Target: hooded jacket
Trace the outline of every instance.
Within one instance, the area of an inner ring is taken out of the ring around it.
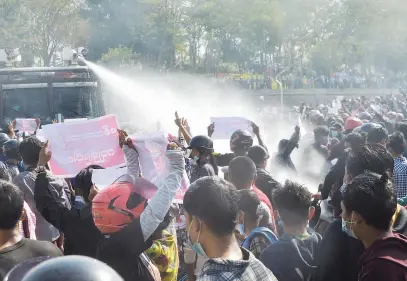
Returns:
[[[360,281],[380,281],[384,280],[389,281],[407,281],[407,237],[399,234],[393,234],[393,236],[383,238],[374,242],[364,253],[361,257],[359,261],[361,268],[358,279]]]
[[[309,236],[303,238],[301,237],[294,237],[284,234],[277,243],[271,245],[265,250],[263,252],[260,258],[264,265],[272,271],[279,281],[288,281],[307,280],[312,275],[316,268],[316,264],[314,258],[318,250],[322,237],[311,229],[307,229]]]

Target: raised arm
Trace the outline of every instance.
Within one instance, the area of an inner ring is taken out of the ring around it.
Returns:
[[[291,154],[295,147],[297,147],[300,139],[300,128],[301,127],[297,126],[295,127],[295,131],[291,137],[288,144],[285,148],[282,154],[283,159],[284,158],[288,158]]]
[[[169,160],[170,167],[168,176],[159,187],[158,191],[150,201],[146,208],[142,213],[140,219],[140,224],[145,242],[150,237],[164,219],[165,216],[169,209],[171,203],[175,196],[178,189],[180,188],[185,166],[184,157],[180,151],[173,151],[169,150],[166,154]]]
[[[257,138],[259,145],[266,149],[267,150],[268,150],[262,139],[260,132],[260,130],[259,126],[257,126],[253,121],[252,124],[253,131]]]
[[[69,202],[70,196],[66,190],[68,186],[64,179],[60,179],[60,185],[56,184],[50,185],[48,172],[44,168],[51,158],[51,153],[47,151],[48,142],[46,142],[40,153],[38,165],[38,168],[36,169],[37,175],[35,182],[34,193],[34,199],[36,203],[36,207],[46,220],[59,230],[64,232],[75,224],[75,222],[78,218],[77,213],[72,210]]]
[[[175,112],[175,119],[174,121],[177,126],[178,126],[179,130],[179,132],[183,135],[186,142],[188,145],[192,137],[190,131],[190,127],[189,129],[188,123],[185,118],[180,118],[177,112]]]
[[[130,176],[131,175],[136,178],[140,177],[140,169],[139,156],[136,150],[132,148],[127,145],[124,145],[123,148],[122,148],[126,158],[127,162],[127,172]]]

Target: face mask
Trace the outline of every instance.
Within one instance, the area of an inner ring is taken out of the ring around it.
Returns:
[[[244,234],[245,233],[244,230],[244,224],[238,224],[237,227],[240,234]]]
[[[188,235],[189,242],[193,251],[199,255],[205,258],[207,258],[207,256],[200,243],[199,242],[200,235],[201,229],[200,229],[198,234],[197,241],[196,243],[192,243],[190,236],[190,232],[192,225],[193,220],[192,220],[188,230],[187,236]],[[200,224],[202,223],[199,220]]]
[[[193,159],[196,163],[199,159],[199,156],[194,156]]]
[[[357,239],[357,238],[354,233],[352,229],[353,228],[349,229],[346,227],[346,223],[349,223],[352,228],[353,223],[354,225],[353,219],[353,215],[352,213],[351,220],[350,222],[345,221],[342,217],[342,231],[346,233],[349,237],[351,237],[355,239]]]
[[[340,132],[335,131],[331,131],[331,136],[334,138],[338,137],[339,133]]]

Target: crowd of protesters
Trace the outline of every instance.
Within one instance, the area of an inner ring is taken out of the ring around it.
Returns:
[[[407,85],[404,76],[386,77],[376,74],[370,76],[361,74],[357,71],[351,72],[338,71],[328,75],[320,74],[319,76],[315,71],[308,74],[298,73],[285,73],[280,76],[279,79],[270,73],[262,74],[233,74],[217,73],[216,78],[223,81],[236,85],[241,88],[245,89],[256,90],[268,89],[279,90],[281,86],[284,89],[313,89],[317,88],[322,89],[334,89],[369,88],[380,89],[393,88],[395,84],[400,88],[406,88]]]
[[[53,175],[47,167],[53,153],[48,148],[48,142],[41,142],[35,135],[27,136],[15,131],[13,122],[4,125],[0,134],[1,157],[0,170],[0,279],[29,281],[52,280],[100,281],[105,280],[148,281],[158,280],[221,281],[253,280],[306,281],[407,281],[407,170],[406,149],[407,123],[404,119],[407,113],[406,98],[401,94],[371,99],[362,98],[341,101],[341,109],[334,113],[326,104],[313,108],[302,103],[298,108],[298,115],[307,132],[300,126],[293,126],[290,138],[280,140],[276,148],[267,147],[258,126],[253,122],[251,131],[237,130],[230,137],[230,153],[217,153],[212,136],[218,124],[209,124],[207,135],[192,136],[188,122],[176,114],[175,124],[179,127],[178,138],[169,137],[166,155],[170,168],[165,180],[157,186],[142,177],[138,152],[127,132],[118,129],[118,142],[127,160],[127,173],[103,190],[92,182],[92,173],[105,167],[94,165],[85,167],[73,178],[61,178]],[[278,182],[275,178],[281,171],[295,178],[311,178],[321,183],[317,192],[297,181]],[[173,203],[185,172],[191,183],[184,196],[182,205]],[[292,161],[292,153],[301,154],[300,161]]]

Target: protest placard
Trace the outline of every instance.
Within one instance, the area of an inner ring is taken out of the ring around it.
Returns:
[[[33,134],[37,128],[37,126],[36,119],[16,119],[16,125],[15,129],[20,131],[23,132],[27,132],[31,134]]]
[[[127,167],[122,167],[124,168],[115,168],[97,169],[93,169],[92,174],[92,183],[97,186],[98,189],[103,189],[112,184],[123,175],[127,174]]]
[[[126,165],[125,157],[119,145],[117,129],[118,129],[118,124],[116,116],[112,115],[109,115],[98,118],[79,122],[51,124],[43,126],[42,131],[44,138],[50,141],[49,145],[49,149],[52,153],[52,157],[49,165],[51,170],[54,175],[66,177],[73,177],[82,169],[92,164],[96,164],[105,168],[114,167],[121,167]]]
[[[43,133],[42,129],[38,129],[36,133],[36,137],[43,142],[47,141],[46,140],[43,134]]]
[[[245,118],[239,117],[210,117],[211,123],[215,123],[215,130],[212,136],[212,139],[229,139],[233,133],[235,131],[239,129],[248,131],[253,133],[252,125],[251,121]]]
[[[139,155],[139,160],[141,172],[143,177],[158,186],[162,185],[168,175],[169,169],[169,160],[165,155],[168,143],[167,134],[161,133],[150,133],[152,134],[136,135],[130,136],[136,148]],[[182,203],[185,192],[189,186],[189,180],[185,171],[181,184],[181,187],[178,191],[173,202]]]

